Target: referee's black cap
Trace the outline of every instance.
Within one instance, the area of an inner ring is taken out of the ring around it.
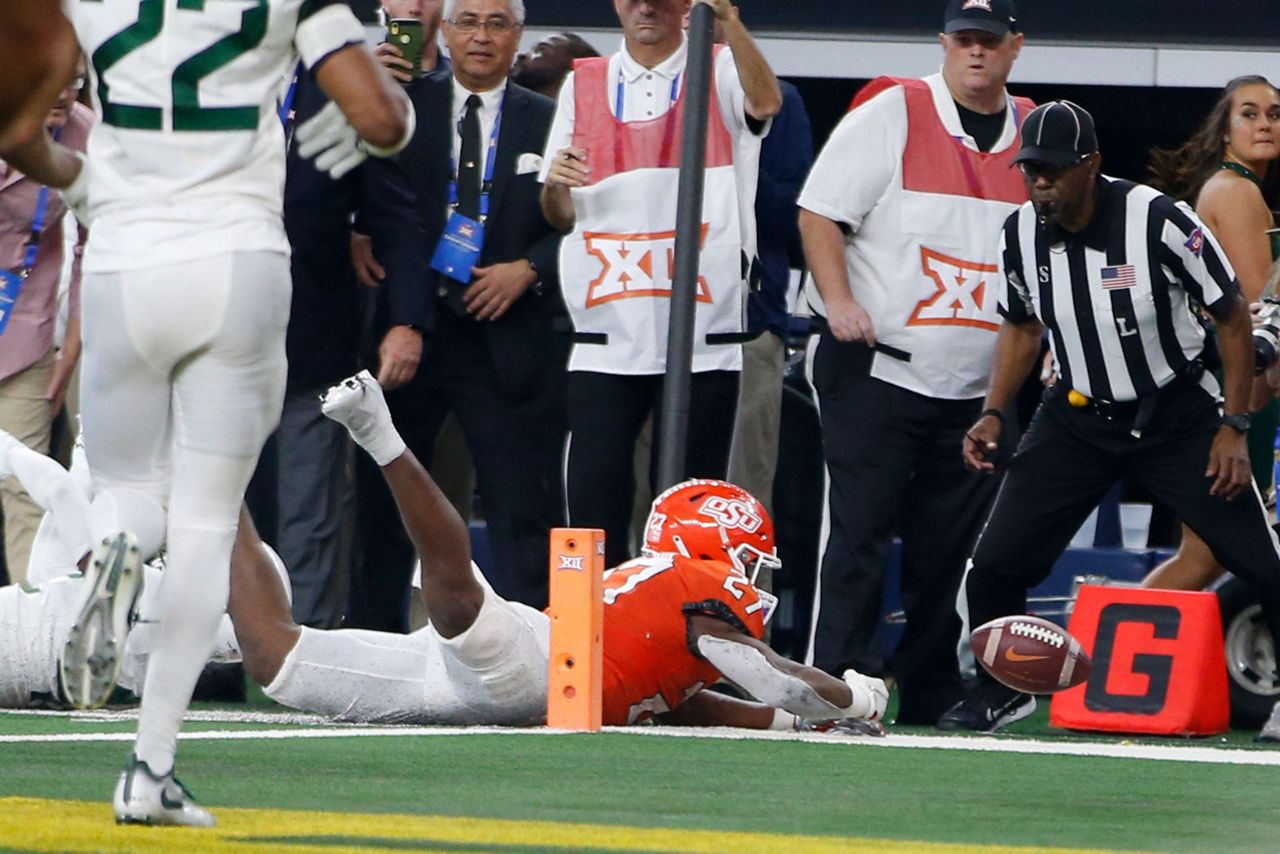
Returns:
[[[1018,32],[1016,13],[1013,0],[949,0],[944,19],[944,33],[952,33],[963,30],[981,30],[1002,36],[1008,32]]]
[[[1021,147],[1013,162],[1031,161],[1060,166],[1068,166],[1099,150],[1093,119],[1087,111],[1075,103],[1066,100],[1047,103],[1038,107],[1027,116],[1021,128]]]

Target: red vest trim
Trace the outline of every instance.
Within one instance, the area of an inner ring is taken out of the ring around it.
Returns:
[[[587,151],[592,183],[598,183],[616,174],[648,168],[679,168],[681,164],[681,141],[683,137],[685,95],[688,86],[682,86],[676,102],[663,116],[650,120],[622,123],[612,112],[609,93],[616,91],[608,79],[609,59],[602,56],[575,60],[575,115],[573,145]],[[706,168],[715,168],[733,165],[733,139],[721,117],[713,74],[709,93]],[[723,46],[716,46],[716,55]]]
[[[1013,167],[1013,158],[1019,149],[1021,120],[1036,106],[1028,98],[1014,97],[1015,120],[1019,127],[1019,134],[1008,148],[998,153],[974,152],[948,132],[937,113],[929,85],[922,80],[881,77],[870,82],[857,93],[851,105],[852,110],[889,88],[900,85],[904,88],[909,130],[903,157],[903,189],[910,191],[963,196],[1004,202],[1019,205],[1026,201],[1027,195],[1022,175]]]

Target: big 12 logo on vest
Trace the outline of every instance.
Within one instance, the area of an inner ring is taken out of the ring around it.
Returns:
[[[997,309],[997,266],[958,259],[921,247],[922,273],[934,284],[935,292],[919,302],[906,323],[907,327],[931,325],[973,327],[995,332],[999,330],[1001,321]]]
[[[598,259],[602,266],[599,276],[589,284],[585,304],[587,308],[620,299],[647,297],[670,298],[675,262],[675,230],[666,232],[621,234],[584,231],[583,238],[587,253]],[[709,304],[713,302],[706,279],[700,275],[697,280],[696,301]],[[710,226],[705,223],[701,227],[700,241],[704,243]]]

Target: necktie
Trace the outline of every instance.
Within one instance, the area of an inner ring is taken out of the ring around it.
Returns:
[[[461,143],[457,185],[458,213],[477,220],[480,213],[481,151],[480,107],[482,103],[480,97],[473,94],[467,99],[466,110],[460,125]]]

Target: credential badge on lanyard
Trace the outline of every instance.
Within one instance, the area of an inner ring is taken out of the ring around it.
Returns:
[[[503,114],[504,103],[499,105],[487,150],[479,200],[478,219],[473,219],[457,212],[459,164],[451,154],[451,178],[448,195],[450,215],[431,262],[431,268],[456,281],[466,284],[472,280],[472,270],[478,262],[484,245],[485,225],[489,215],[490,197],[496,169],[496,152]]]

